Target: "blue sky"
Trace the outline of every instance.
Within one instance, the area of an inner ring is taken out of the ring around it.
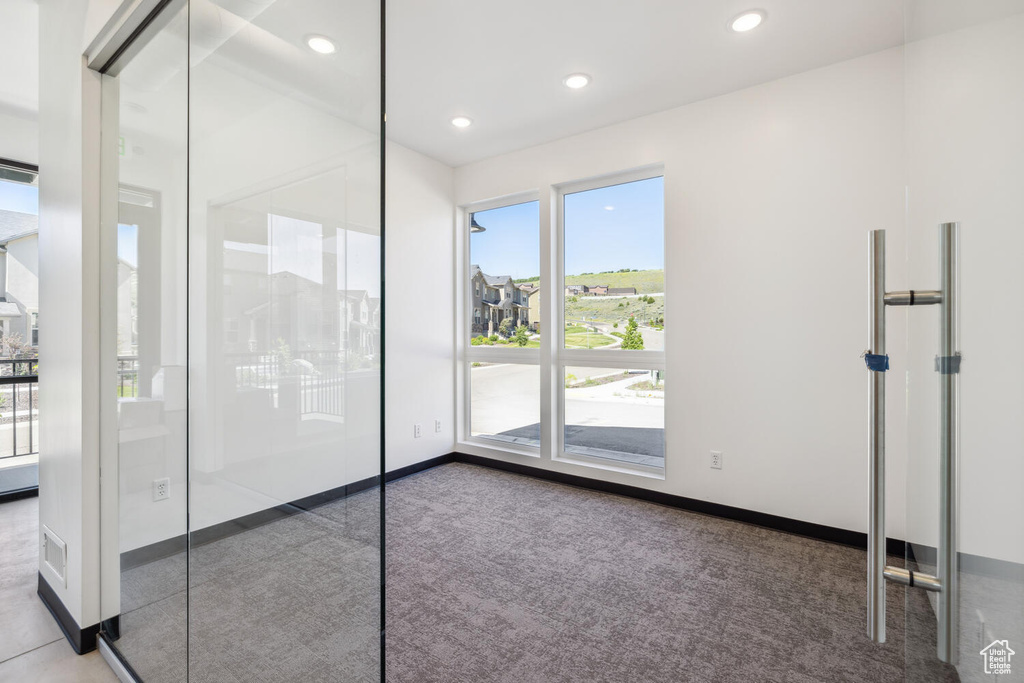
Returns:
[[[475,212],[474,216],[478,224],[485,228],[484,232],[470,234],[470,263],[479,265],[484,272],[490,275],[511,275],[514,279],[534,277],[540,274],[539,228],[539,202],[535,201],[486,211]]]
[[[0,180],[0,209],[32,214],[38,214],[38,187]]]
[[[138,227],[133,225],[118,224],[118,259],[126,262],[137,268],[137,247]]]
[[[663,179],[659,177],[572,194],[565,196],[565,274],[572,275],[588,272],[612,271],[626,268],[641,270],[663,268],[664,220]],[[485,232],[471,234],[471,261],[490,275],[510,275],[516,279],[539,275],[539,202],[529,203],[474,213],[478,223],[486,228]]]

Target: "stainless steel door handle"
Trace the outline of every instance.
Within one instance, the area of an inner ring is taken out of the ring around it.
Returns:
[[[886,293],[885,288],[885,230],[873,230],[870,236],[871,318],[868,366],[871,371],[870,396],[870,464],[867,585],[867,631],[871,641],[885,643],[885,580],[938,593],[938,632],[937,657],[944,662],[955,664],[958,656],[959,600],[958,559],[958,382],[960,369],[958,271],[959,243],[959,223],[944,223],[939,226],[940,289]],[[939,539],[937,577],[886,565],[885,504],[885,372],[888,368],[885,341],[885,310],[886,306],[940,305],[940,338],[935,367],[940,374],[940,484]]]

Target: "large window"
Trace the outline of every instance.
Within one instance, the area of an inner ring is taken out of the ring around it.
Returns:
[[[468,235],[465,331],[467,343],[465,371],[466,439],[506,449],[518,449],[535,456],[540,444],[541,402],[540,376],[541,315],[540,221],[538,201],[512,201],[475,207],[466,213]]]
[[[541,201],[496,201],[469,206],[464,215],[466,280],[462,291],[463,387],[462,439],[468,447],[516,452],[576,464],[661,477],[665,466],[666,321],[665,317],[664,184],[660,167],[552,187],[551,218],[540,216]],[[542,301],[554,306],[541,321]]]
[[[646,471],[663,472],[665,460],[664,415],[665,379],[665,299],[663,177],[654,172],[566,186],[559,191],[562,247],[563,311],[558,349],[559,387],[557,457]]]

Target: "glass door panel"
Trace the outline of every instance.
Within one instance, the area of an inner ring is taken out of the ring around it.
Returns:
[[[926,0],[907,1],[906,86],[906,126],[908,141],[907,279],[912,287],[940,288],[940,223],[959,223],[959,245],[954,250],[958,317],[949,329],[957,344],[946,348],[940,342],[944,322],[940,306],[910,310],[908,380],[907,562],[910,569],[938,576],[942,588],[930,593],[915,587],[906,590],[906,659],[908,681],[981,681],[998,672],[1006,680],[1023,680],[1024,654],[1024,468],[1024,358],[1020,351],[1024,336],[1024,270],[1019,263],[1024,250],[1024,134],[1024,2],[982,3],[937,3]],[[947,439],[956,455],[945,474],[942,455]],[[944,383],[951,387],[947,399],[941,390]]]
[[[159,27],[140,41],[142,45],[115,77],[105,75],[107,92],[115,92],[118,124],[116,221],[105,222],[107,277],[115,279],[105,291],[116,288],[114,314],[104,318],[116,346],[116,386],[106,383],[104,400],[116,408],[116,467],[102,470],[117,472],[117,516],[113,527],[105,518],[104,529],[117,529],[118,548],[104,574],[116,577],[104,602],[116,598],[118,618],[105,623],[105,635],[140,678],[150,683],[187,681],[187,388],[186,321],[187,271],[187,16],[180,4],[168,11]]]
[[[194,680],[380,681],[381,580],[380,435],[380,46],[379,3],[294,0],[249,3],[191,0],[189,239],[190,462],[189,667]]]

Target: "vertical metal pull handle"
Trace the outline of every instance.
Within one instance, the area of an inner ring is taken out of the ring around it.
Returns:
[[[958,492],[959,438],[959,294],[958,287],[959,223],[944,223],[939,226],[939,253],[941,290],[939,359],[936,364],[940,385],[939,543],[937,563],[937,575],[941,588],[938,594],[938,634],[937,655],[941,661],[951,664],[957,664],[959,644]]]
[[[885,504],[885,371],[889,364],[871,363],[870,408],[870,463],[867,585],[868,589],[868,635],[873,642],[885,643],[885,624],[886,580],[938,593],[938,631],[937,654],[940,660],[952,664],[957,662],[959,645],[958,504],[959,445],[958,441],[959,327],[958,264],[959,250],[959,223],[943,223],[939,227],[940,290],[885,293],[885,230],[872,230],[870,243],[871,297],[870,355],[885,357],[885,306],[890,305],[940,305],[940,338],[935,367],[940,374],[940,481],[939,542],[936,577],[896,567],[886,567]]]
[[[873,642],[884,643],[886,639],[885,626],[886,589],[884,575],[886,555],[885,512],[885,370],[870,371],[870,462],[867,583],[868,589],[867,614],[868,621],[867,628],[869,637]],[[869,353],[879,356],[886,356],[885,303],[885,230],[873,230],[870,235],[870,300],[871,308]]]

